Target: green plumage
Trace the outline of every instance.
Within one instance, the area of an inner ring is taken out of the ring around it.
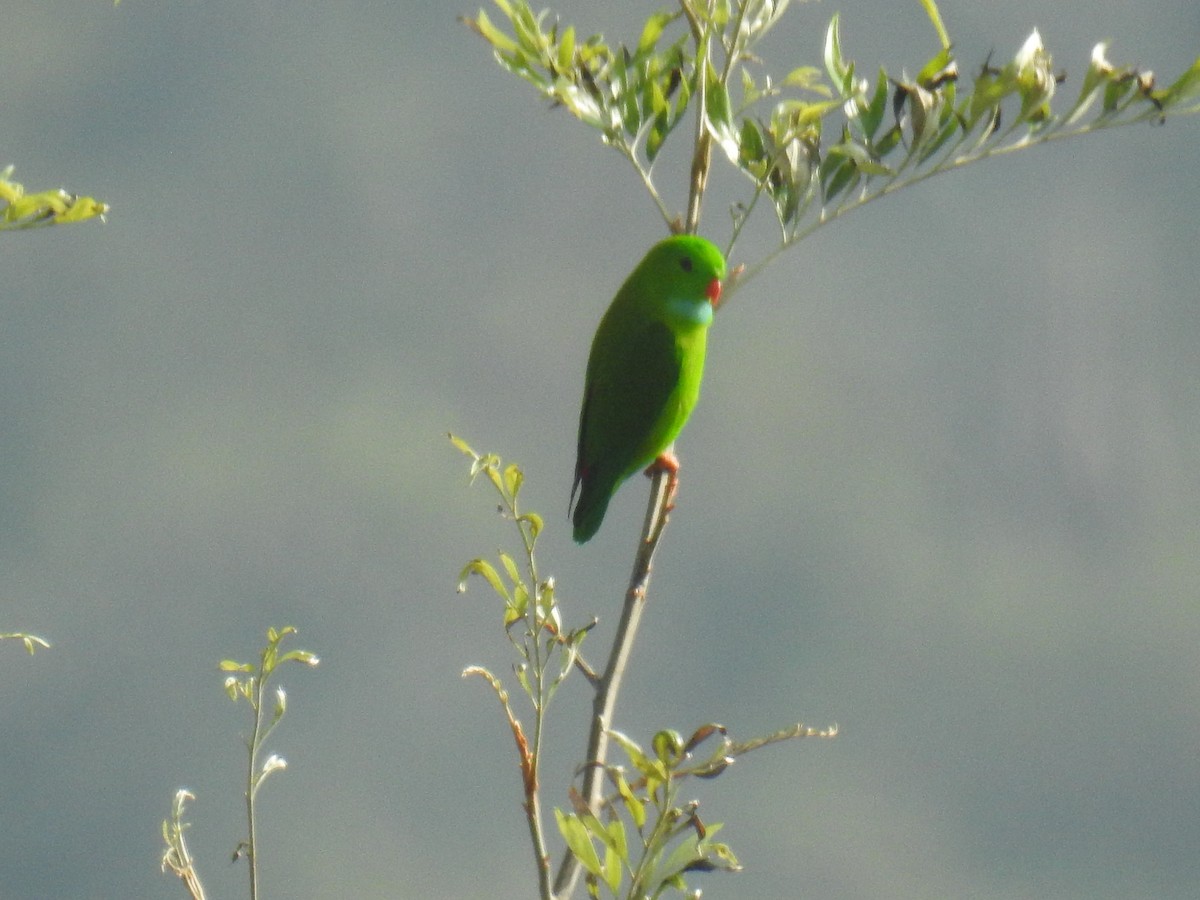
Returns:
[[[649,466],[679,435],[699,397],[705,353],[706,334],[727,268],[720,250],[704,238],[680,234],[656,244],[623,283],[597,328],[589,356],[580,421],[574,484],[572,489],[574,540],[582,544],[598,531],[613,493],[630,475]]]

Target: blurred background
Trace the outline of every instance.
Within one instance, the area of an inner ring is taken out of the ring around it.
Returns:
[[[616,618],[646,497],[641,478],[620,492],[597,539],[581,549],[570,542],[566,514],[583,367],[594,326],[618,284],[664,228],[631,170],[592,133],[493,64],[489,48],[454,19],[479,7],[438,2],[12,1],[5,12],[0,157],[31,190],[61,185],[111,202],[109,222],[0,237],[0,630],[32,630],[54,644],[30,660],[17,642],[0,643],[0,898],[181,898],[179,882],[159,872],[161,823],[179,786],[195,792],[189,835],[211,897],[245,896],[245,866],[229,859],[244,830],[240,789],[248,711],[225,698],[219,659],[253,660],[268,625],[295,625],[321,668],[283,670],[291,708],[270,747],[290,762],[262,793],[261,855],[266,893],[295,898],[518,898],[536,893],[511,738],[487,686],[459,679],[466,664],[486,664],[513,682],[497,601],[483,584],[455,595],[461,565],[512,541],[485,486],[467,487],[467,462],[445,439],[449,430],[526,468],[525,502],[548,518],[540,563],[556,577],[569,622],[602,621],[588,645],[599,658]],[[931,181],[820,230],[734,298],[713,327],[704,397],[679,447],[684,478],[616,724],[635,738],[718,720],[743,740],[797,722],[842,728],[836,741],[799,741],[765,750],[693,790],[747,868],[743,875],[695,879],[707,897],[924,898],[1193,898],[1200,885],[1200,277],[1200,119],[1182,119],[1046,146]],[[1177,77],[1200,53],[1200,7],[1192,0],[942,1],[963,73],[1010,58],[1037,25],[1074,97],[1094,43],[1112,38],[1111,59]],[[775,75],[820,60],[824,27],[840,11],[844,49],[864,71],[916,72],[938,45],[918,2],[845,1],[794,6],[761,51]],[[543,785],[559,805],[582,749],[589,695],[579,682],[559,693]],[[633,42],[655,2],[561,0],[562,21]],[[745,183],[728,174],[715,179],[702,230],[722,244]],[[685,173],[668,153],[656,173],[671,204],[682,204]],[[765,221],[732,261],[755,260],[772,245]]]

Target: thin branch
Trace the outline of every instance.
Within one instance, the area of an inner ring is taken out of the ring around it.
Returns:
[[[169,869],[182,881],[192,900],[206,900],[206,894],[196,869],[194,860],[186,844],[185,833],[189,825],[182,819],[187,800],[196,799],[188,790],[181,789],[177,792],[170,819],[164,821],[162,827],[164,840],[167,846],[162,859],[162,871]]]
[[[642,165],[636,154],[635,149],[622,141],[618,148],[636,170],[645,188],[654,202],[662,218],[669,228],[673,227],[674,218],[666,204],[653,183],[650,169]]]
[[[865,187],[857,198],[830,209],[824,209],[804,227],[796,229],[775,248],[754,264],[745,267],[743,272],[723,287],[721,305],[726,306],[734,294],[759,275],[780,255],[819,229],[872,202],[937,176],[956,171],[970,164],[991,158],[1000,157],[1039,145],[1144,121],[1154,121],[1156,113],[1151,110],[1134,117],[1099,119],[1077,128],[1060,128],[993,146],[983,146],[958,156],[954,155],[971,136],[963,135],[944,155],[940,161],[905,178],[895,178],[873,191],[868,192]],[[1021,123],[1015,123],[1008,131],[1014,132]]]
[[[704,193],[711,161],[711,148],[712,138],[706,121],[707,87],[708,70],[710,65],[709,54],[710,41],[707,32],[697,39],[698,45],[697,56],[698,60],[697,73],[696,131],[693,156],[689,179],[689,196],[684,231],[692,235],[698,232]]]
[[[655,468],[651,477],[651,487],[647,509],[632,571],[609,659],[604,672],[597,685],[589,734],[581,795],[588,809],[597,812],[602,798],[610,729],[621,684],[623,680],[646,601],[654,556],[668,519],[667,511],[670,475],[665,469]],[[555,896],[566,898],[572,893],[580,871],[579,863],[568,849],[564,856],[555,881]]]
[[[254,690],[254,696],[251,700],[254,710],[254,724],[251,737],[247,742],[247,746],[249,758],[248,762],[247,785],[245,794],[248,829],[245,849],[249,873],[249,892],[250,900],[257,900],[258,890],[257,842],[256,836],[257,824],[255,801],[258,785],[257,756],[260,745],[260,734],[262,730],[262,705],[264,697],[267,673],[263,671],[258,675]]]

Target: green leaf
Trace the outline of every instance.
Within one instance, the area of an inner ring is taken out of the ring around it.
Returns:
[[[532,539],[536,540],[544,526],[544,522],[542,518],[539,514],[532,512],[521,514],[517,519],[518,523],[524,523],[528,524]]]
[[[705,120],[710,134],[733,164],[737,165],[739,156],[738,135],[733,124],[731,106],[728,91],[707,59],[703,65],[706,74],[705,91]]]
[[[1106,114],[1116,112],[1121,103],[1134,89],[1134,83],[1132,79],[1114,80],[1109,82],[1104,91],[1103,110]]]
[[[514,587],[511,604],[512,610],[516,613],[518,618],[523,618],[526,614],[528,606],[529,594],[528,587],[522,582],[518,582]]]
[[[574,66],[575,38],[575,30],[573,26],[567,26],[560,37],[557,54],[557,64],[560,72],[567,72],[572,70]]]
[[[538,58],[542,58],[549,42],[541,29],[541,19],[544,13],[536,17],[526,3],[521,3],[515,10],[510,19],[514,29],[514,34],[521,48]]]
[[[603,878],[601,863],[587,830],[577,815],[564,813],[561,809],[555,808],[555,815],[559,829],[569,849],[585,870],[597,877]]]
[[[936,153],[958,130],[960,124],[949,106],[945,106],[940,121],[939,129],[925,145],[920,155],[920,161],[924,162]]]
[[[1035,28],[1016,55],[1013,62],[1016,73],[1016,85],[1022,100],[1022,106],[1019,117],[1020,121],[1040,122],[1048,116],[1050,111],[1049,103],[1055,91],[1056,80],[1052,70],[1052,60],[1042,41],[1039,31]]]
[[[1011,73],[985,69],[975,80],[974,89],[967,105],[967,131],[971,130],[986,114],[990,120],[994,117],[1003,98],[1016,90],[1015,80]]]
[[[742,867],[738,859],[730,847],[725,843],[714,842],[706,846],[707,855],[710,859],[715,857],[718,867],[728,871],[740,871]],[[721,823],[714,823],[708,826],[708,836],[710,837],[721,828]]]
[[[639,745],[621,732],[614,730],[610,730],[610,734],[616,742],[620,744],[632,764],[644,775],[654,777],[660,777],[664,774],[655,763],[642,749]]]
[[[617,772],[617,790],[625,803],[632,820],[639,831],[644,828],[646,820],[645,805],[632,791],[623,773]]]
[[[834,100],[829,101],[809,102],[794,100],[789,100],[780,104],[780,108],[788,113],[792,128],[802,130],[809,126],[818,124],[823,118],[841,107],[842,102]]]
[[[58,224],[66,224],[84,221],[91,218],[104,216],[109,210],[108,205],[98,201],[91,197],[72,195],[68,199],[66,209],[55,217],[54,221]]]
[[[505,490],[510,497],[514,500],[516,499],[523,482],[523,472],[515,463],[511,463],[505,468],[503,476]]]
[[[620,858],[612,847],[606,845],[602,874],[602,878],[612,894],[618,896],[624,869]]]
[[[1063,121],[1063,125],[1070,125],[1082,118],[1093,104],[1100,91],[1101,87],[1120,75],[1108,61],[1106,57],[1109,42],[1100,42],[1094,46],[1088,69],[1084,76],[1076,102]]]
[[[519,683],[526,694],[532,699],[535,695],[531,684],[529,680],[527,666],[521,665],[514,667],[514,671]]]
[[[504,490],[504,486],[500,474],[497,469],[498,460],[493,457],[489,457],[482,466],[482,470],[498,491],[503,494]]]
[[[897,102],[901,108],[907,102],[911,134],[909,152],[914,153],[928,143],[938,130],[942,108],[940,97],[934,92],[928,90],[918,84],[903,84],[897,86]]]
[[[893,151],[902,142],[902,130],[899,125],[894,125],[879,139],[875,143],[874,147],[876,154],[879,158],[883,158]]]
[[[917,75],[916,82],[921,85],[928,88],[936,87],[949,78],[957,78],[957,68],[948,45],[927,62]]]
[[[792,70],[784,79],[783,84],[787,86],[810,91],[829,97],[832,93],[827,85],[821,81],[821,71],[817,67],[809,66],[802,66]]]
[[[765,156],[766,152],[761,130],[757,122],[747,117],[742,123],[741,136],[739,143],[739,165],[746,170],[757,180],[761,180],[766,174]]]
[[[538,611],[540,620],[549,622],[553,627],[556,634],[562,634],[562,624],[558,609],[554,602],[554,591],[552,581],[544,583],[538,597]]]
[[[859,119],[865,136],[869,140],[873,139],[882,121],[887,108],[888,90],[888,76],[881,66],[875,90],[869,103],[860,113]]]
[[[627,78],[636,78],[636,75],[630,76],[627,68],[625,69],[620,84],[619,106],[622,126],[630,137],[634,137],[638,132],[643,121],[642,111],[639,102],[639,92],[633,84],[628,83]]]
[[[824,180],[824,201],[828,204],[844,191],[856,185],[859,178],[858,171],[851,160],[843,160],[828,167],[823,166],[823,173],[827,171],[828,175]],[[833,157],[827,157],[827,162],[833,160]]]
[[[936,4],[935,0],[920,0],[920,1],[926,12],[937,33],[942,46],[944,50],[949,50],[951,43],[948,33],[943,22]]]
[[[505,552],[501,551],[499,557],[511,583],[515,584],[520,584],[522,580],[519,568],[511,555]]]
[[[1181,106],[1196,100],[1200,99],[1200,57],[1193,64],[1193,65],[1165,90],[1153,92],[1152,96],[1158,101],[1163,109]]]
[[[692,831],[686,835],[674,848],[658,870],[664,880],[678,877],[691,866],[694,862],[703,858],[699,850],[699,837]]]
[[[481,9],[476,19],[464,18],[463,22],[480,35],[498,51],[513,53],[519,50],[518,45],[509,37],[493,25],[485,12]]]
[[[465,566],[460,574],[458,589],[459,594],[465,592],[467,579],[472,573],[485,579],[500,597],[506,601],[510,601],[510,596],[499,575],[492,564],[480,557],[471,561]]]
[[[653,77],[646,82],[644,103],[649,114],[656,118],[660,118],[665,122],[670,109],[670,105],[666,97],[659,79]]]
[[[607,843],[615,852],[621,862],[628,864],[629,860],[628,846],[624,824],[620,817],[615,817],[605,826],[608,837]]]
[[[651,164],[655,161],[668,133],[667,122],[664,117],[656,117],[646,138],[646,151],[647,159]]]
[[[762,96],[762,92],[758,87],[749,71],[743,67],[741,71],[741,82],[743,102],[743,109],[750,107]]]
[[[620,818],[615,818],[604,827],[605,857],[603,867],[603,879],[614,896],[618,895],[624,870],[630,863],[625,837],[624,826]]]
[[[678,85],[674,107],[671,115],[670,126],[673,129],[683,116],[687,109],[692,93],[692,81],[681,73],[679,78]]]
[[[659,11],[651,15],[645,24],[637,46],[637,52],[642,55],[654,48],[667,25],[675,18],[677,14],[663,11]]]
[[[672,766],[679,761],[683,754],[684,740],[680,732],[670,729],[663,729],[654,735],[652,743],[655,754],[659,761],[668,767]]]
[[[713,10],[710,20],[719,32],[728,24],[731,16],[731,6],[729,0],[717,0],[713,5]]]
[[[478,459],[478,455],[465,441],[451,433],[448,433],[448,437],[452,444],[454,446],[467,456],[473,459]]]
[[[824,64],[831,81],[838,90],[842,96],[848,96],[851,92],[853,76],[853,64],[847,64],[842,55],[840,40],[839,15],[835,13],[827,30],[824,51]]]
[[[895,174],[893,169],[879,162],[871,156],[867,148],[848,139],[829,148],[827,156],[842,156],[852,161],[857,169],[862,173],[867,175],[890,176]]]
[[[282,655],[279,659],[279,663],[294,661],[312,667],[316,667],[319,663],[319,657],[315,654],[309,651],[299,650],[293,650]]]

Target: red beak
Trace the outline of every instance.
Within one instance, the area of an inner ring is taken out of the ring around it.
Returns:
[[[712,305],[715,310],[719,305],[722,287],[721,282],[714,278],[707,287],[705,293]]]

